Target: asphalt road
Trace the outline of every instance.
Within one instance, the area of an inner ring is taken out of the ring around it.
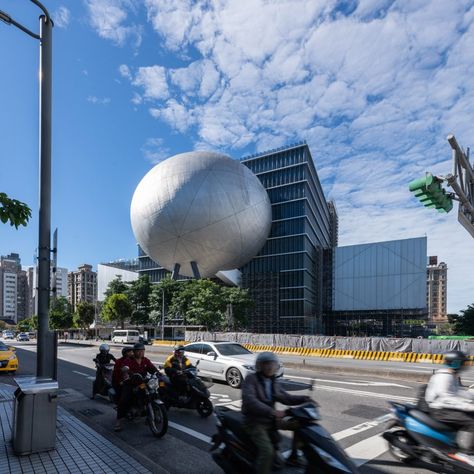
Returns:
[[[420,386],[417,382],[386,379],[370,376],[320,374],[313,370],[303,370],[285,369],[284,383],[287,390],[311,395],[321,405],[322,423],[356,462],[364,473],[421,473],[428,472],[423,465],[405,466],[395,461],[388,453],[386,443],[381,437],[389,409],[388,400],[413,401]],[[160,440],[152,438],[144,423],[130,422],[118,436],[147,456],[173,473],[221,473],[208,454],[208,442],[215,430],[214,416],[203,420],[197,413],[187,410],[170,409],[170,433]],[[70,345],[60,345],[59,350],[58,376],[61,392],[61,403],[91,424],[107,431],[112,429],[115,412],[105,399],[88,400],[95,371],[92,359],[97,352],[97,347],[81,347]],[[221,382],[216,382],[211,388],[213,404],[240,409],[240,391],[232,388]],[[18,374],[34,374],[36,344],[31,343],[15,343],[20,363]],[[165,354],[149,351],[148,356],[156,365],[163,362]],[[282,448],[288,450],[290,439],[288,433],[283,433],[285,438]],[[2,375],[0,382],[13,383],[12,376]],[[313,391],[308,390],[311,379],[315,382]],[[119,348],[112,348],[112,354],[119,356]],[[343,361],[347,365],[352,361]]]

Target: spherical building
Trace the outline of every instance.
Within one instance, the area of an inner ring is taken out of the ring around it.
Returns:
[[[267,239],[271,225],[271,205],[266,191],[256,176],[244,165],[224,155],[211,152],[197,151],[176,155],[157,165],[145,175],[135,190],[131,205],[131,221],[134,234],[141,247],[151,258],[172,272],[178,263],[180,275],[194,277],[196,266],[201,277],[213,277],[218,271],[240,268],[258,253]]]

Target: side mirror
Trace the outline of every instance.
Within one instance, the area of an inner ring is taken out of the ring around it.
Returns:
[[[16,348],[12,346],[8,346],[8,349],[14,352],[16,351]]]
[[[213,351],[208,352],[206,355],[212,357],[214,357],[215,360],[217,358],[217,354]]]

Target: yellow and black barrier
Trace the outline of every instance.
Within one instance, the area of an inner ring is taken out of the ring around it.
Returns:
[[[388,361],[418,363],[426,363],[441,364],[443,361],[443,354],[438,354],[416,353],[372,351],[360,350],[351,350],[312,348],[300,347],[290,347],[266,345],[242,344],[244,347],[253,352],[271,351],[281,355],[291,355],[309,357],[334,358],[346,358],[362,360]],[[155,340],[152,345],[161,346],[168,346],[178,344],[187,344],[187,341],[167,341]],[[468,365],[474,365],[474,356],[470,356]]]

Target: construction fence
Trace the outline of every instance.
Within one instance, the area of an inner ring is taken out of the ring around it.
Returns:
[[[185,338],[187,342],[205,341],[221,341],[238,342],[253,351],[261,351],[270,350],[280,354],[307,356],[345,358],[408,362],[426,362],[441,363],[443,354],[451,350],[461,350],[472,359],[474,355],[474,341],[462,340],[438,340],[403,338],[392,338],[374,337],[370,338],[325,336],[270,334],[234,333],[191,331],[186,331]]]

